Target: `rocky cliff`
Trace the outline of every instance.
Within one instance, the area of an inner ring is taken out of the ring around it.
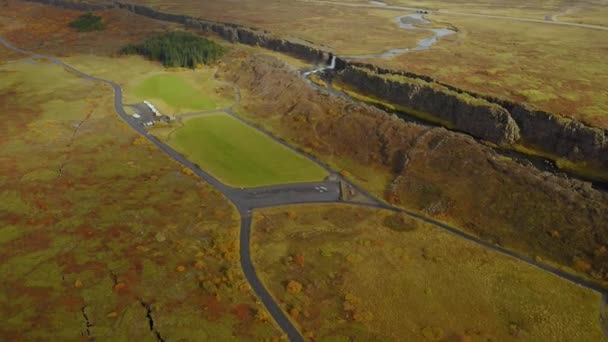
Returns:
[[[397,105],[438,118],[447,123],[452,128],[498,144],[511,144],[520,139],[519,128],[507,110],[496,104],[464,94],[460,94],[438,85],[423,80],[409,78],[404,76],[390,77],[374,73],[366,69],[352,66],[348,66],[337,74],[339,80],[347,84],[355,86],[357,90]]]
[[[430,77],[402,71],[395,71],[379,68],[369,64],[356,63],[340,60],[340,69],[335,74],[336,78],[358,92],[418,111],[422,111],[440,119],[447,120],[456,129],[495,143],[510,145],[516,144],[526,146],[541,154],[557,159],[563,158],[582,165],[581,168],[589,168],[587,176],[608,179],[608,130],[589,126],[577,120],[530,108],[526,105],[462,90],[452,86],[435,81]]]

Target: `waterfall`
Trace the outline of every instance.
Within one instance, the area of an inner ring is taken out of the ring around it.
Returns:
[[[305,77],[311,74],[328,69],[333,69],[335,68],[336,60],[336,56],[332,56],[329,66],[325,66],[314,69],[303,73],[303,77],[304,75]]]
[[[332,58],[329,66],[328,69],[333,69],[335,68],[336,60],[336,56],[332,56]]]

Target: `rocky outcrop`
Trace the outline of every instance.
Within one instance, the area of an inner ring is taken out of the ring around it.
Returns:
[[[534,110],[522,105],[510,103],[503,103],[504,107],[508,109],[520,128],[522,140],[525,144],[531,145],[539,149],[573,161],[590,161],[602,165],[608,172],[608,130],[588,126],[576,120],[541,111]]]
[[[519,129],[507,110],[496,104],[483,100],[457,93],[425,81],[410,79],[402,76],[398,78],[388,78],[381,75],[372,73],[366,69],[349,66],[337,73],[337,78],[344,83],[355,86],[357,90],[381,99],[385,101],[436,117],[442,121],[447,121],[452,128],[498,144],[511,144],[519,140]]]
[[[519,138],[513,142],[531,147],[545,153],[577,162],[581,161],[590,162],[596,166],[595,168],[608,172],[608,129],[593,127],[574,119],[534,109],[524,104],[514,102],[461,89],[438,81],[428,76],[405,71],[398,71],[378,67],[372,64],[345,60],[338,57],[336,65],[338,71],[353,66],[369,70],[368,74],[362,76],[383,75],[393,75],[402,76],[435,84],[455,93],[468,95],[498,105],[507,111],[519,130]],[[365,83],[369,81],[359,77],[356,84],[350,84],[357,88],[366,87]],[[464,129],[460,129],[477,137],[485,138],[472,130]],[[435,111],[429,114],[438,115]]]
[[[596,172],[608,172],[608,130],[589,126],[577,120],[530,108],[526,105],[467,91],[436,81],[431,77],[404,71],[394,71],[377,67],[369,64],[339,60],[337,76],[340,80],[365,94],[369,94],[392,103],[425,112],[440,119],[444,119],[453,124],[454,128],[480,138],[497,143],[515,143],[532,147],[541,153],[578,162],[585,162],[592,165]],[[466,98],[481,100],[487,105],[471,107]],[[392,76],[400,76],[413,82],[399,82],[391,80]]]

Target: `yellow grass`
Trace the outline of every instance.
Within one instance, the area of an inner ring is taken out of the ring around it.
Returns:
[[[284,301],[285,311],[299,311],[296,320],[303,331],[316,339],[349,339],[395,341],[443,341],[447,339],[482,341],[490,340],[503,341],[521,340],[538,341],[600,341],[602,337],[598,318],[600,294],[581,287],[534,267],[484,248],[414,219],[389,212],[366,208],[334,205],[307,205],[268,209],[255,213],[252,234],[254,262],[263,281],[275,296]],[[284,286],[291,280],[303,284],[302,292],[295,294],[289,293]]]

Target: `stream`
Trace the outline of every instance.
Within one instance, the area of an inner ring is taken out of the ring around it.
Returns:
[[[429,48],[438,41],[439,38],[456,33],[456,31],[448,28],[420,28],[415,25],[421,25],[428,24],[431,22],[423,18],[424,13],[415,13],[413,14],[408,14],[399,16],[394,18],[394,22],[401,28],[407,30],[421,30],[430,31],[434,34],[418,41],[416,47],[406,48],[394,48],[382,52],[367,54],[345,55],[339,56],[344,58],[357,59],[387,57],[412,51],[416,51],[425,50]]]

